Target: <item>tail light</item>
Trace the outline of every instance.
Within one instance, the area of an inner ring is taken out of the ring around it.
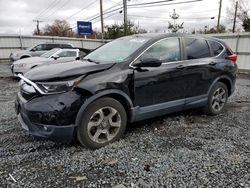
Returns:
[[[231,54],[233,55],[229,55],[228,58],[230,60],[234,62],[238,61],[237,60],[237,55],[235,54]]]

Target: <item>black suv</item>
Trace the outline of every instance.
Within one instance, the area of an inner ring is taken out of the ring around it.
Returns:
[[[19,75],[21,88],[16,101],[16,108],[19,120],[23,128],[27,130],[34,136],[50,138],[62,141],[69,141],[76,137],[81,144],[91,148],[99,148],[120,138],[123,134],[128,122],[133,122],[191,108],[203,107],[206,113],[213,115],[221,113],[224,108],[228,98],[234,91],[237,69],[236,61],[237,57],[224,42],[218,39],[192,35],[174,34],[145,34],[124,37],[110,42],[87,55],[83,60],[65,64],[51,64],[30,71],[23,76]]]

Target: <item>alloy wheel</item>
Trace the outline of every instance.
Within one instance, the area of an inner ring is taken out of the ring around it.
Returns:
[[[89,121],[87,127],[87,129],[89,137],[93,142],[98,143],[103,143],[111,141],[118,133],[121,126],[121,117],[119,113],[115,108],[111,107],[105,107],[101,108],[95,112],[94,112]]]
[[[227,95],[225,89],[221,87],[220,87],[216,90],[215,91],[212,98],[212,104],[211,104],[214,111],[218,112],[222,110],[225,104],[227,99]]]

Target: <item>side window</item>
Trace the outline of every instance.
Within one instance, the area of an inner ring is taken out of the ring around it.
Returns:
[[[47,44],[47,46],[46,50],[50,50],[57,47],[57,45],[55,44]]]
[[[38,45],[32,49],[35,51],[42,51],[46,50],[46,44],[40,44]]]
[[[61,44],[60,46],[63,48],[72,48],[72,46],[68,44]]]
[[[210,57],[210,52],[209,47],[206,41],[207,40],[202,39],[188,38],[184,38],[186,52],[187,54],[187,58],[188,60],[192,59],[196,59]]]
[[[211,47],[213,52],[213,55],[216,56],[220,54],[223,50],[224,49],[222,45],[215,41],[209,41]]]
[[[79,57],[83,57],[87,55],[85,52],[79,51]]]
[[[59,57],[76,57],[77,53],[76,55],[76,51],[63,51],[57,54]]]
[[[164,40],[163,40],[155,44],[146,51],[141,57],[141,59],[154,58],[156,58],[161,60],[164,62],[168,62],[179,61],[181,58],[180,52],[180,48],[179,39],[177,38],[169,38]]]

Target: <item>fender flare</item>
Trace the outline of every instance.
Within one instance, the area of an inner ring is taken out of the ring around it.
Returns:
[[[104,96],[111,94],[117,94],[121,96],[126,99],[126,100],[128,104],[130,109],[133,107],[133,104],[130,98],[126,93],[121,91],[117,89],[110,89],[106,90],[99,92],[96,94],[86,99],[79,110],[76,117],[76,121],[75,122],[77,128],[80,124],[82,119],[82,116],[85,110],[88,106],[90,104],[96,100]]]
[[[210,92],[215,83],[216,83],[221,79],[225,79],[229,81],[230,83],[231,88],[234,88],[232,87],[233,85],[232,81],[230,77],[226,75],[222,75],[222,76],[217,77],[210,86],[208,91],[207,94],[208,96]],[[231,92],[233,91],[228,91]]]

